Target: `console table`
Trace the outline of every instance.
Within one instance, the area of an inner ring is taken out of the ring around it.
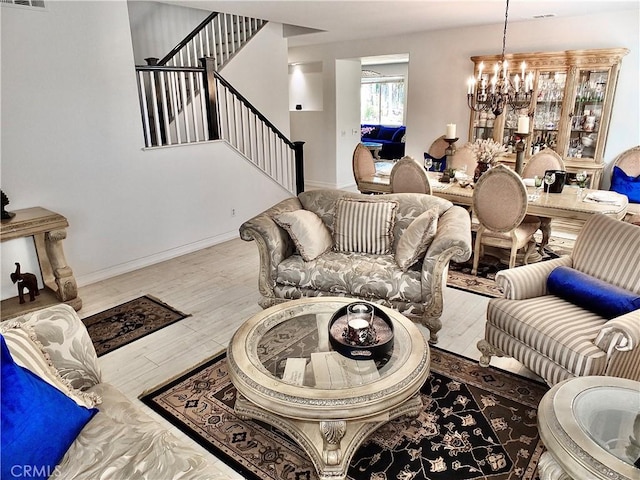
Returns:
[[[13,211],[15,217],[1,221],[0,238],[2,242],[18,238],[33,237],[40,268],[45,288],[40,291],[40,295],[32,303],[27,299],[26,303],[20,305],[17,297],[3,300],[1,307],[1,318],[5,319],[57,303],[63,302],[78,310],[82,307],[82,302],[78,295],[76,282],[72,270],[67,264],[63,249],[62,242],[66,237],[66,228],[69,224],[64,216],[41,207],[35,207]]]

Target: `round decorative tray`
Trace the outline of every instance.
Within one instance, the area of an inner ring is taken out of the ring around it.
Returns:
[[[371,303],[374,309],[373,316],[373,327],[375,331],[375,341],[370,344],[364,345],[355,344],[347,339],[345,333],[348,327],[347,316],[347,310],[349,305],[343,307],[334,313],[329,323],[329,341],[334,350],[347,357],[358,360],[367,360],[371,359],[376,360],[390,355],[393,349],[393,341],[394,337],[391,319],[381,309]]]

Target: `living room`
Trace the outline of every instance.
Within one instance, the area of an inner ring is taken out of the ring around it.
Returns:
[[[138,294],[151,293],[177,305],[195,315],[202,314],[200,332],[188,331],[179,341],[169,332],[155,345],[144,343],[145,355],[123,354],[103,368],[110,378],[120,378],[122,389],[134,396],[208,356],[203,352],[180,353],[195,346],[212,354],[227,343],[239,319],[257,313],[257,254],[255,245],[237,241],[239,225],[289,195],[222,142],[144,150],[134,70],[139,61],[133,51],[128,3],[118,2],[49,2],[44,13],[2,6],[3,119],[2,140],[2,188],[10,197],[9,211],[38,205],[61,213],[70,221],[64,250],[76,276],[87,316]],[[456,123],[464,133],[469,122],[465,81],[472,69],[469,56],[499,51],[502,28],[499,17],[495,24],[410,33],[391,37],[375,34],[370,39],[290,48],[277,23],[268,24],[255,42],[222,73],[293,140],[305,140],[305,176],[308,188],[355,188],[350,159],[360,132],[359,111],[352,100],[359,95],[361,57],[409,52],[406,153],[420,159],[432,140],[443,134],[446,123]],[[623,47],[631,50],[622,63],[605,157],[607,163],[622,151],[640,143],[638,2],[627,2],[627,7],[602,13],[564,18],[513,21],[510,25],[507,48],[514,52]],[[465,317],[464,332],[443,334],[441,345],[466,353],[475,348],[472,340],[481,334],[486,299],[449,291],[447,318]],[[323,109],[311,111],[289,111],[288,64],[322,64]],[[18,258],[27,272],[39,270],[34,248],[26,240],[2,244],[2,298],[15,297],[15,288],[8,276]],[[179,258],[186,253],[198,256],[194,263],[177,267],[160,268],[161,262]],[[202,295],[202,302],[190,298],[192,290]],[[201,284],[190,275],[190,268],[200,276]]]

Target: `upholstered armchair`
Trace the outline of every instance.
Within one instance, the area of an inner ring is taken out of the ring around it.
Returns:
[[[481,353],[480,364],[487,367],[492,356],[512,356],[551,385],[572,377],[588,375],[604,375],[622,377],[640,381],[640,262],[640,228],[598,213],[587,221],[577,238],[571,255],[499,272],[495,280],[503,289],[504,297],[490,300],[487,307],[485,337],[476,344]]]
[[[431,188],[426,171],[423,166],[410,157],[405,157],[394,163],[390,173],[390,184],[392,193],[416,193],[431,194]]]

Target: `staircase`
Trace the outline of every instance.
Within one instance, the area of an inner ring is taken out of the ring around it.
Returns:
[[[195,143],[221,139],[227,142],[270,177],[294,195],[303,191],[302,163],[303,159],[303,142],[291,142],[262,114],[227,81],[220,75],[219,70],[237,54],[248,41],[265,25],[266,21],[242,16],[213,12],[162,59],[146,59],[149,65],[136,67],[145,142],[147,148]]]

